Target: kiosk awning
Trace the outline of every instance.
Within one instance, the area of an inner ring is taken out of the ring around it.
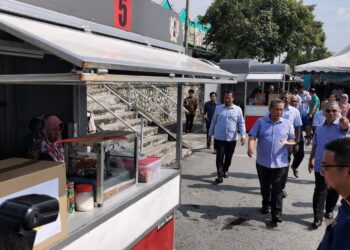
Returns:
[[[137,72],[163,74],[177,74],[188,75],[196,77],[207,77],[219,79],[235,79],[234,75],[226,71],[214,67],[201,61],[180,53],[169,51],[101,35],[34,20],[2,13],[0,13],[0,29],[33,45],[43,50],[53,54],[75,65],[84,69],[96,69],[119,70],[133,72]]]
[[[268,74],[248,74],[246,80],[247,81],[256,81],[254,82],[261,81],[265,81],[274,82],[278,81],[279,82],[283,80],[284,74],[279,73],[275,74],[271,74],[272,73]]]

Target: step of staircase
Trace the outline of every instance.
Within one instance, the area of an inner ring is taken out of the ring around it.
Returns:
[[[171,165],[175,163],[176,161],[176,149],[170,151],[166,154],[161,157],[162,166],[166,167]],[[192,152],[190,149],[184,148],[182,150],[182,158],[184,158],[190,155]]]
[[[110,113],[106,111],[104,112],[99,114],[95,114],[94,112],[94,119],[96,124],[109,124],[115,121],[116,122],[118,122],[118,119],[116,118]],[[135,119],[135,112],[133,111],[127,111],[123,110],[125,111],[118,111],[114,113],[125,121]]]
[[[168,141],[168,134],[158,134],[156,135],[152,135],[144,138],[143,144],[143,148],[144,150],[147,149],[154,147],[157,145],[159,145]]]
[[[154,147],[148,148],[144,150],[143,149],[143,153],[149,156],[153,156],[160,157],[164,156],[164,155],[174,149],[175,149],[176,145],[176,142],[174,141],[168,141],[168,142],[161,144],[157,145]]]
[[[95,96],[97,94],[104,92],[108,91],[107,90],[104,86],[100,85],[91,85],[86,89],[88,89],[88,93]]]
[[[94,115],[102,114],[106,112],[105,108],[103,107],[99,104],[95,102],[90,102],[89,104],[88,102],[87,108],[91,113],[92,111]],[[118,103],[116,103],[112,105],[104,105],[106,106],[111,110],[114,112],[119,112],[124,111],[126,110],[126,106],[124,104]]]
[[[94,123],[104,130],[125,130],[122,128],[125,128],[127,126],[120,121],[115,119],[108,120],[99,120],[96,122]],[[141,122],[141,119],[139,118],[135,118],[137,119],[133,119],[125,120],[126,123],[133,127],[138,126],[140,126]],[[145,128],[147,124],[145,120],[144,121],[144,126]]]

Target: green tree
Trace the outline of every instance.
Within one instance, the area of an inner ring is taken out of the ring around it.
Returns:
[[[212,28],[208,32],[206,38],[206,43],[212,45],[217,54],[217,58],[254,58],[264,62],[273,62],[274,58],[284,53],[288,55],[285,62],[294,65],[308,61],[321,59],[330,55],[325,46],[325,35],[322,29],[322,23],[315,20],[313,13],[315,5],[305,5],[303,1],[291,0],[215,0],[202,18],[203,23],[210,23]]]

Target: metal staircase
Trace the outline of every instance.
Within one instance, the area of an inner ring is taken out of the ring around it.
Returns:
[[[136,105],[128,101],[112,89],[105,85],[88,86],[87,106],[87,110],[93,114],[96,126],[98,131],[115,130],[131,130],[140,134],[142,145],[141,152],[149,156],[156,156],[161,157],[163,166],[169,166],[175,162],[176,153],[175,148],[176,144],[174,135],[167,131],[166,128],[152,119],[152,114],[147,114],[139,109]],[[191,154],[191,150],[187,148],[183,148],[182,153],[183,157]],[[161,134],[159,130],[163,131]]]

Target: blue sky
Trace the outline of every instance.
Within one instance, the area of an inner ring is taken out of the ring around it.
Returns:
[[[307,4],[315,4],[317,5],[314,13],[316,17],[316,19],[322,21],[324,24],[324,30],[327,36],[326,45],[331,52],[336,52],[349,45],[350,43],[350,0],[303,0]],[[210,4],[211,4],[212,0],[190,0],[190,16],[192,20],[199,14],[203,15]],[[169,0],[176,10],[181,9],[185,7],[186,0]]]

